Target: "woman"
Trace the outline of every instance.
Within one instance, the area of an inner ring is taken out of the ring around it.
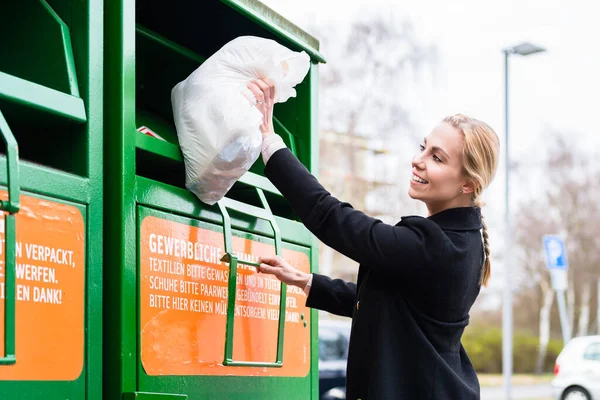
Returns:
[[[303,288],[308,295],[306,306],[353,318],[347,368],[347,399],[479,399],[479,383],[473,367],[461,343],[462,334],[469,321],[469,312],[479,293],[482,284],[486,285],[490,276],[489,244],[486,226],[481,215],[481,193],[493,180],[497,165],[499,142],[495,133],[487,124],[463,115],[448,116],[429,134],[413,159],[409,196],[425,203],[429,214],[427,218],[415,216],[404,217],[394,226],[385,224],[332,197],[292,154],[274,132],[272,123],[274,87],[268,80],[258,80],[249,85],[257,100],[257,108],[263,113],[263,154],[266,175],[291,204],[305,226],[325,244],[360,263],[357,285],[317,274],[306,274],[296,270],[280,258],[261,258],[260,272],[272,274],[283,282]]]

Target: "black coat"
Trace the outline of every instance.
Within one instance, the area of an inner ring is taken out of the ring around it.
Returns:
[[[448,209],[427,218],[415,216],[405,217],[395,226],[385,224],[358,211],[330,195],[288,149],[282,149],[271,155],[264,172],[291,204],[307,228],[325,244],[360,263],[357,285],[315,274],[306,306],[353,318],[347,369],[347,400],[368,399],[462,400],[479,399],[479,383],[473,367],[461,343],[462,334],[469,321],[469,311],[480,291],[480,275],[484,257],[481,233],[482,224],[480,210],[474,207]]]

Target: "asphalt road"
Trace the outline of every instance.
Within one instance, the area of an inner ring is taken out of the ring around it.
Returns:
[[[544,399],[553,399],[553,393],[551,385],[548,383],[543,384],[511,386],[511,400],[515,400],[519,399],[523,400]],[[481,387],[481,400],[505,400],[505,394],[503,386],[496,386],[492,387]]]

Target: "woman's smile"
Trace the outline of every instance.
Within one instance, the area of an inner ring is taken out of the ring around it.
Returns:
[[[427,184],[430,183],[417,175],[413,173],[411,179],[411,184],[414,184],[421,185]]]

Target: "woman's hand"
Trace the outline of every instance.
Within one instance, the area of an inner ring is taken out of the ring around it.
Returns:
[[[273,121],[273,114],[275,91],[274,82],[267,78],[263,79],[259,79],[248,84],[248,89],[250,89],[254,95],[257,101],[256,106],[263,116],[263,122],[260,126],[261,134],[262,132],[263,139],[270,134],[274,134]]]
[[[259,272],[274,275],[277,279],[286,284],[296,286],[303,290],[310,279],[310,274],[305,273],[296,269],[279,257],[275,256],[276,257],[260,257],[259,260],[260,265],[258,268]]]

